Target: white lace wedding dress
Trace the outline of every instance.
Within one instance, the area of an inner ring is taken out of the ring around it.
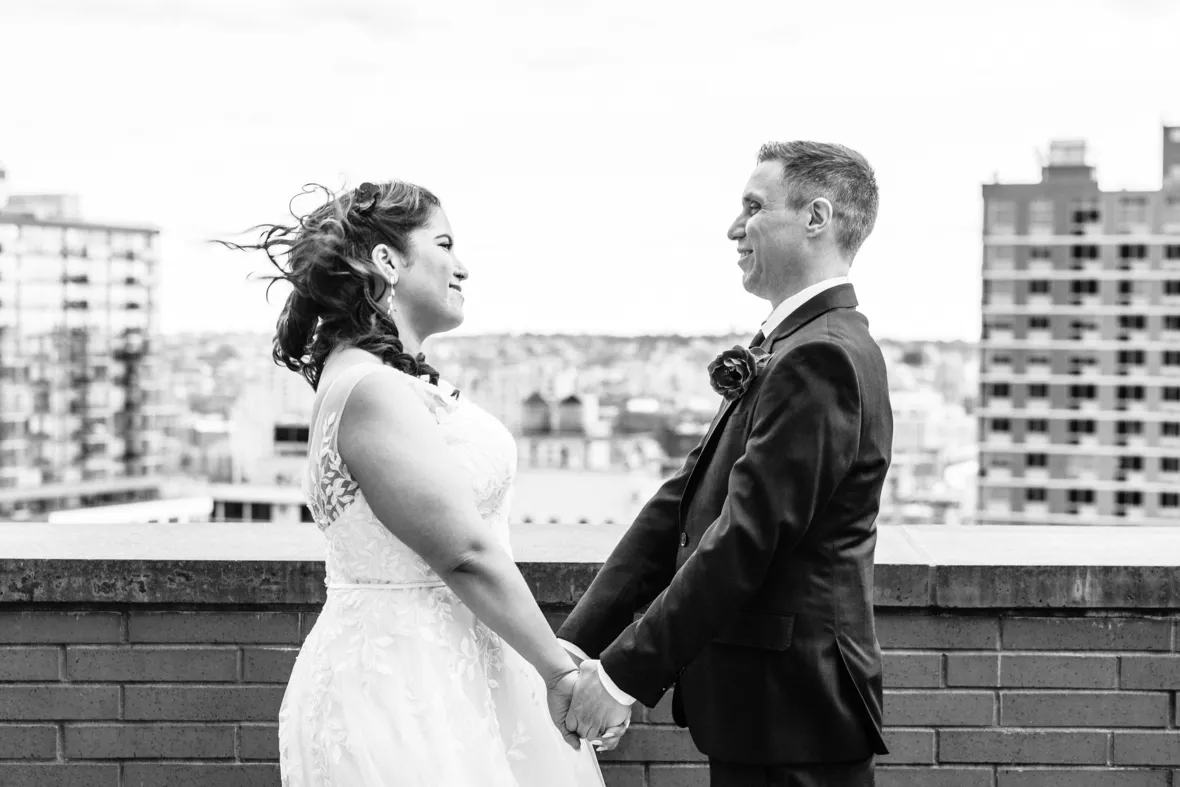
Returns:
[[[340,415],[355,384],[368,373],[394,374],[418,393],[453,453],[455,469],[469,478],[482,519],[508,549],[507,519],[516,461],[515,441],[499,421],[472,403],[415,377],[371,363],[345,369],[325,392],[312,430],[305,493],[315,521],[327,539],[327,600],[296,661],[279,714],[280,768],[284,787],[595,787],[604,784],[591,747],[585,743],[576,753],[563,740],[548,716],[544,683],[535,669],[474,616],[417,554],[413,553],[377,520],[339,456],[336,441]]]

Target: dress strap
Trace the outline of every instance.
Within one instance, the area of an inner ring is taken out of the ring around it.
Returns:
[[[325,443],[334,449],[342,411],[351,393],[359,382],[374,371],[387,368],[382,364],[361,362],[352,365],[342,371],[332,382],[324,393],[317,419],[317,423],[321,444]]]

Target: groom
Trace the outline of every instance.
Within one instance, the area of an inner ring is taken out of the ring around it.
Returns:
[[[873,170],[860,154],[839,145],[796,141],[763,145],[727,237],[736,241],[745,290],[770,302],[773,310],[749,346],[725,352],[710,368],[711,383],[725,400],[704,439],[640,513],[557,635],[583,663],[566,725],[585,739],[625,720],[635,699],[651,708],[671,688],[673,716],[709,758],[712,786],[860,787],[874,784],[873,755],[887,753],[882,737],[882,669],[873,616],[875,520],[891,455],[892,421],[885,365],[846,276],[877,215],[878,194]]]

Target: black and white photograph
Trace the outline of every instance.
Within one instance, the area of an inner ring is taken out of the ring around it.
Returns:
[[[346,0],[0,0],[0,528],[0,787],[1180,787],[1180,2],[1169,0],[996,0],[990,3],[740,0],[732,3]]]

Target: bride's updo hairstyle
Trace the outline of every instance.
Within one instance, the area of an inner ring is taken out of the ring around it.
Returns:
[[[388,365],[414,376],[428,375],[432,384],[437,384],[438,373],[426,364],[424,355],[406,354],[395,324],[380,301],[389,283],[370,258],[373,247],[384,243],[403,256],[409,253],[409,233],[424,226],[441,202],[428,189],[396,180],[377,184],[367,183],[338,195],[316,183],[304,187],[301,195],[323,190],[328,202],[301,217],[292,209],[294,225],[262,224],[252,229],[262,230],[258,243],[244,245],[222,242],[228,247],[241,250],[263,250],[280,273],[266,278],[288,282],[293,288],[278,319],[272,354],[275,362],[303,375],[316,390],[327,356],[336,347],[344,343],[371,352]]]

